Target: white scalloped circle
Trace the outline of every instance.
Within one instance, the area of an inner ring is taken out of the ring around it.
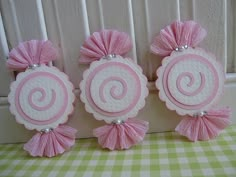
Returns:
[[[11,85],[10,90],[11,90],[8,96],[8,100],[10,104],[10,111],[15,117],[18,123],[23,124],[26,128],[31,130],[35,129],[39,131],[46,128],[56,128],[59,124],[63,124],[68,120],[68,116],[72,113],[74,108],[73,103],[75,99],[75,96],[73,92],[74,88],[72,84],[69,80],[67,75],[60,71],[55,67],[50,67],[43,65],[34,69],[28,69],[24,72],[18,74],[16,80]]]
[[[158,78],[156,81],[156,86],[159,90],[159,95],[160,99],[164,101],[166,105],[170,110],[174,110],[180,115],[192,115],[197,112],[205,111],[214,106],[222,95],[224,84],[225,79],[225,75],[221,65],[218,62],[213,55],[200,48],[189,48],[181,52],[172,52],[171,56],[165,57],[162,62],[162,66],[158,68],[156,73]]]
[[[129,118],[135,117],[140,109],[144,107],[145,103],[145,98],[148,96],[147,79],[142,73],[142,69],[130,59],[121,57],[117,55],[116,58],[108,59],[101,59],[97,61],[92,62],[89,68],[85,71],[83,75],[83,79],[80,83],[81,94],[80,95],[81,100],[85,103],[85,108],[87,112],[92,113],[97,120],[103,120],[109,123],[115,120],[125,120]]]

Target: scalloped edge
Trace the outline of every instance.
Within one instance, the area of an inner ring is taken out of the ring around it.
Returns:
[[[83,74],[83,78],[80,83],[79,85],[80,91],[81,89],[80,97],[81,101],[85,104],[85,110],[89,113],[93,114],[93,117],[97,120],[103,120],[107,123],[111,123],[113,121],[118,119],[121,120],[127,120],[125,119],[136,117],[141,109],[145,106],[146,102],[146,100],[145,100],[149,93],[149,91],[147,87],[147,82],[148,82],[146,77],[143,73],[143,71],[141,67],[135,63],[132,59],[128,58],[123,58],[122,56],[118,55],[116,55],[116,59],[114,59],[114,61],[119,62],[118,58],[119,59],[121,59],[120,62],[123,63],[127,64],[131,63],[135,65],[133,66],[136,66],[136,72],[140,72],[141,78],[145,83],[143,87],[144,88],[143,95],[143,100],[139,101],[139,107],[135,108],[135,109],[134,113],[130,113],[131,111],[125,115],[118,117],[120,118],[115,117],[113,118],[106,116],[100,114],[93,110],[93,108],[87,103],[87,99],[85,93],[85,81],[89,74],[97,65],[105,63],[110,61],[112,60],[101,59],[97,61],[92,62],[87,70],[85,70]],[[145,86],[146,84],[146,88]]]
[[[182,52],[179,52],[173,51],[170,56],[168,56],[164,57],[162,61],[162,65],[156,70],[157,80],[155,81],[155,85],[159,92],[158,94],[160,99],[164,102],[165,102],[166,107],[170,110],[174,111],[181,116],[188,115],[192,116],[197,111],[186,112],[186,110],[180,109],[173,104],[173,103],[169,101],[165,94],[163,92],[165,91],[163,91],[161,79],[163,74],[163,71],[166,66],[170,61],[169,61],[173,56],[175,57],[183,55],[187,52],[189,53],[189,52],[193,51],[193,53],[204,54],[208,55],[210,59],[208,60],[215,59],[215,62],[218,68],[220,68],[221,72],[224,73],[224,71],[223,67],[219,61],[217,60],[216,59],[215,55],[210,52],[209,52],[204,49],[198,47],[194,48],[189,47],[188,49]],[[219,101],[224,91],[224,87],[222,87],[221,91],[218,92],[218,97],[214,98],[212,102],[211,100],[211,103],[206,106],[205,105],[206,109],[201,110],[203,111],[207,110],[215,106]],[[224,83],[226,78],[225,74],[221,74],[222,78],[221,78]]]
[[[67,108],[64,114],[65,116],[62,120],[62,118],[56,121],[48,126],[45,125],[41,126],[36,126],[30,123],[30,127],[26,122],[28,121],[20,121],[23,119],[15,112],[14,108],[15,109],[14,103],[11,103],[10,99],[15,97],[13,92],[19,81],[18,80],[23,78],[25,74],[32,71],[33,70],[28,69],[24,72],[18,74],[15,81],[11,83],[10,87],[10,91],[8,95],[8,101],[10,105],[9,108],[10,112],[14,115],[17,123],[22,124],[24,125],[26,129],[30,130],[34,130],[41,131],[42,129],[49,128],[55,128],[62,124],[66,123],[71,115],[73,114],[75,105],[75,101],[76,97],[74,93],[74,86],[70,81],[68,75],[67,75],[63,72],[62,72],[57,68],[53,66],[50,66],[50,67],[43,64],[38,68],[34,69],[37,71],[45,71],[43,70],[46,66],[47,71],[46,72],[50,69],[52,74],[55,71],[60,74],[60,76],[64,77],[65,81],[67,82],[66,84],[67,88],[71,90],[71,92],[68,92],[69,96],[71,99],[69,104],[71,105],[69,106],[67,106]]]

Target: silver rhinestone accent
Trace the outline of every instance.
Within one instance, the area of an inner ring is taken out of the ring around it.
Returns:
[[[103,59],[109,59],[107,60],[114,58],[116,58],[116,54],[109,54],[105,56],[104,55]]]
[[[28,68],[30,69],[34,69],[40,66],[40,64],[31,64],[33,65],[29,65]]]
[[[113,124],[123,124],[125,122],[122,120],[118,120],[120,119],[112,121]]]
[[[200,111],[202,112],[195,113],[194,112],[193,117],[197,118],[205,116],[207,113],[206,111]]]
[[[205,111],[201,111],[199,114],[200,117],[202,117],[208,113]]]
[[[187,44],[183,46],[179,46],[175,48],[175,51],[180,52],[181,52],[185,49],[188,49],[188,45]]]
[[[39,132],[43,134],[44,133],[48,133],[54,130],[52,129],[54,128],[45,128],[47,129],[43,129]]]
[[[188,45],[184,45],[184,49],[188,49]]]

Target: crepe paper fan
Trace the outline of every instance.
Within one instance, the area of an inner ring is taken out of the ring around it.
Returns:
[[[203,28],[197,23],[193,21],[187,21],[183,22],[179,21],[175,21],[170,25],[161,30],[159,35],[157,35],[154,39],[153,43],[152,43],[150,48],[152,53],[163,56],[167,56],[171,54],[173,52],[172,51],[181,49],[183,47],[196,47],[205,37],[207,33],[205,29]]]
[[[93,33],[84,43],[80,51],[81,55],[80,59],[80,63],[90,63],[101,58],[106,56],[110,54],[120,55],[122,56],[131,50],[132,46],[132,42],[128,34],[114,30],[104,30],[102,31]]]
[[[141,120],[133,118],[130,118],[123,122],[118,124],[116,123],[105,125],[101,127],[94,129],[93,133],[96,138],[97,136],[99,144],[104,148],[108,148],[109,150],[113,150],[117,149],[119,150],[128,149],[132,146],[142,141],[148,129],[148,122]]]
[[[66,125],[61,125],[52,130],[48,129],[48,132],[43,133],[39,132],[35,135],[24,145],[24,149],[30,153],[30,155],[36,157],[36,156],[43,157],[53,157],[60,154],[64,153],[66,150],[70,149],[70,147],[74,145],[75,141],[75,135],[77,131],[77,130],[73,128]]]
[[[20,43],[17,48],[13,48],[10,52],[9,54],[9,58],[7,61],[7,67],[14,70],[19,70],[26,69],[30,66],[32,66],[36,64],[46,64],[52,60],[56,60],[57,56],[57,51],[53,46],[53,45],[50,41],[38,40],[30,40],[32,41],[28,41]]]
[[[187,116],[182,119],[175,129],[178,133],[182,135],[187,137],[188,139],[192,141],[203,140],[207,140],[212,139],[219,135],[220,132],[225,128],[230,125],[231,121],[230,122],[229,117],[231,113],[231,109],[229,108],[221,108],[223,109],[211,110],[210,110],[206,112],[201,115],[191,116]]]

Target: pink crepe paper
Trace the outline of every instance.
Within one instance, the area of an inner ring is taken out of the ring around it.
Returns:
[[[74,145],[75,141],[75,135],[77,131],[77,130],[69,126],[65,125],[61,125],[59,126],[53,130],[46,133],[41,133],[39,132],[35,135],[24,145],[24,149],[32,156],[36,156],[43,157],[43,156],[48,157],[52,157],[62,153],[67,150],[72,146]]]
[[[170,25],[161,30],[160,34],[154,38],[154,40],[150,48],[152,53],[163,56],[167,56],[171,54],[171,52],[175,50],[176,48],[185,46],[186,45],[190,47],[196,47],[205,37],[207,33],[205,29],[204,29],[197,23],[193,21],[187,21],[183,22],[179,21],[175,21]]]
[[[118,150],[127,149],[136,144],[142,141],[148,129],[148,122],[141,120],[133,118],[128,118],[124,123],[118,124],[111,124],[100,127],[96,129],[94,129],[93,133],[98,139],[99,144],[104,148],[107,148],[111,150],[117,149]]]
[[[38,40],[30,40],[32,41],[28,41],[20,43],[18,47],[11,50],[9,54],[9,58],[7,61],[7,67],[10,69],[16,70],[20,70],[28,68],[30,65],[37,64],[46,64],[51,61],[56,59],[57,57],[57,52],[53,45],[50,41]]]
[[[106,56],[110,54],[114,54],[123,56],[125,54],[132,48],[132,43],[130,38],[128,34],[114,30],[102,30],[104,31],[94,33],[86,40],[81,48],[80,53],[81,53],[80,60],[81,61],[78,62],[87,64]]]
[[[203,140],[208,140],[214,138],[219,135],[220,131],[227,127],[230,123],[229,117],[230,117],[231,112],[230,108],[221,108],[223,109],[215,110],[209,110],[205,115],[196,117],[190,116],[184,117],[181,121],[177,126],[175,130],[182,135],[187,137],[188,139],[192,141]]]

